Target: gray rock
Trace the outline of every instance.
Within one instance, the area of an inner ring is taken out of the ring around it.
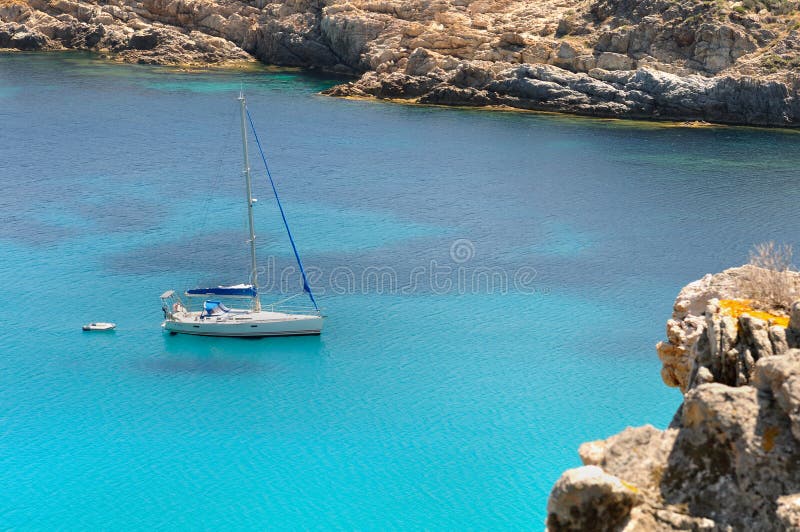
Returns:
[[[130,38],[128,44],[129,47],[136,50],[151,50],[157,47],[159,43],[159,35],[157,32],[150,30],[144,30],[134,33]]]
[[[601,69],[614,71],[615,70],[634,70],[636,62],[633,58],[618,53],[608,52],[604,52],[599,55],[597,59],[596,67]]]
[[[556,483],[550,495],[547,510],[547,528],[551,531],[567,531],[586,530],[609,531],[615,530],[629,515],[632,508],[641,500],[638,490],[626,485],[618,478],[604,472],[599,466],[585,466],[566,471]]]
[[[34,51],[43,49],[47,43],[47,38],[39,32],[31,31],[20,31],[10,35],[6,42],[9,47],[27,51]]]
[[[800,347],[800,300],[792,304],[789,325],[786,331],[786,337],[787,343],[790,348],[796,348]]]
[[[752,266],[745,266],[709,276],[686,286],[677,297],[672,319],[667,321],[667,340],[656,345],[657,351],[663,364],[662,375],[664,382],[670,386],[680,387],[684,392],[706,380],[697,378],[700,368],[707,368],[716,382],[732,385],[746,384],[750,381],[755,363],[762,358],[784,353],[800,339],[800,331],[793,330],[791,324],[787,329],[745,314],[737,320],[720,311],[719,299],[736,299],[744,296],[741,292],[744,281],[752,277]],[[800,274],[790,273],[796,280],[800,279]]]
[[[795,530],[800,528],[800,349],[786,349],[786,329],[743,313],[738,321],[721,313],[721,299],[733,299],[752,269],[744,266],[706,277],[685,287],[676,300],[673,317],[667,325],[667,342],[659,345],[659,355],[669,367],[669,379],[688,379],[684,400],[668,430],[660,431],[651,426],[630,428],[605,440],[584,443],[578,451],[585,465],[597,468],[584,476],[562,476],[548,503],[548,515],[554,524],[572,530],[593,530],[593,501],[601,510],[610,500],[611,484],[616,481],[635,490],[638,497],[624,518],[611,521],[613,530],[753,530],[772,531]],[[799,323],[800,303],[793,305],[791,326]]]
[[[778,505],[776,513],[779,520],[779,525],[785,530],[800,530],[800,493],[783,496],[778,499]]]
[[[769,358],[759,361],[758,370],[753,380],[756,387],[761,391],[770,393],[787,417],[791,424],[791,429],[796,440],[800,440],[800,350],[792,349],[783,356]],[[800,463],[797,468],[800,470]]]
[[[429,51],[423,48],[416,48],[408,57],[405,69],[405,74],[412,76],[420,76],[429,74],[438,67],[438,64],[435,56]]]

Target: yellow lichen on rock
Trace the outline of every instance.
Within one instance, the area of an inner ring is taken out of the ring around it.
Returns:
[[[620,479],[621,484],[626,488],[632,492],[637,494],[641,491],[635,486],[634,485],[624,481],[624,480]]]
[[[789,316],[779,315],[764,311],[754,309],[751,300],[733,299],[723,299],[719,301],[720,308],[723,313],[737,319],[743,314],[747,314],[752,317],[764,320],[773,325],[777,325],[786,328],[789,324]]]

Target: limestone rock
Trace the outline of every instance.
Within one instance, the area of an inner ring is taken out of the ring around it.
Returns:
[[[152,50],[159,44],[159,34],[154,31],[143,30],[135,33],[129,39],[128,45],[131,49],[138,50]]]
[[[554,531],[569,530],[615,530],[629,515],[633,507],[641,500],[636,489],[623,483],[620,479],[606,473],[598,466],[585,466],[567,471],[559,478],[551,492],[547,510],[548,514],[547,523],[548,530]]]
[[[715,275],[709,275],[686,286],[676,299],[672,318],[667,321],[667,339],[657,344],[656,348],[663,365],[662,378],[668,386],[678,387],[684,392],[701,383],[709,382],[709,374],[717,382],[733,385],[747,384],[751,379],[755,363],[763,358],[786,352],[788,348],[800,345],[800,330],[794,329],[791,320],[787,329],[757,317],[744,314],[737,319],[723,313],[720,307],[720,299],[733,300],[743,298],[742,288],[744,280],[752,276],[753,266],[743,266],[730,269]],[[795,305],[793,312],[795,323],[800,323],[800,305]],[[792,273],[796,280],[800,280],[800,274]]]
[[[554,486],[548,505],[548,529],[588,530],[602,516],[609,530],[713,530],[730,528],[736,530],[782,530],[796,525],[800,509],[800,441],[795,433],[798,421],[786,412],[797,414],[798,399],[791,386],[785,386],[800,374],[800,350],[786,354],[761,359],[755,366],[755,380],[761,388],[746,386],[736,388],[717,383],[703,384],[687,393],[675,426],[662,432],[650,426],[629,429],[606,440],[584,444],[580,450],[581,457],[589,466],[567,471]]]
[[[776,513],[779,520],[779,525],[785,530],[800,530],[800,493],[780,497],[778,500],[778,507]]]
[[[634,59],[626,55],[610,52],[603,52],[597,57],[596,67],[605,70],[634,70],[636,63]]]
[[[650,426],[631,428],[606,439],[582,444],[578,452],[585,466],[595,468],[583,474],[563,475],[554,489],[548,505],[548,527],[575,530],[591,529],[597,515],[587,501],[595,501],[599,508],[611,503],[614,481],[636,490],[637,497],[624,517],[609,519],[611,530],[750,530],[777,531],[800,529],[800,349],[793,348],[800,321],[800,302],[793,304],[790,317],[777,318],[745,306],[731,307],[744,286],[740,279],[752,279],[751,273],[760,273],[748,266],[725,271],[686,285],[676,299],[672,318],[667,323],[667,340],[657,348],[667,371],[661,371],[668,385],[680,385],[686,395],[669,428],[663,431]],[[604,71],[595,73],[595,78],[611,82],[617,75]],[[738,307],[738,317],[725,313]]]
[[[792,433],[796,439],[800,441],[800,350],[794,348],[783,356],[773,357],[759,361],[758,368],[754,380],[754,385],[760,390],[771,393],[775,400],[790,421]]]
[[[423,48],[416,48],[408,57],[408,61],[405,68],[405,73],[412,76],[426,75],[430,73],[438,67],[436,56],[431,52]]]
[[[710,121],[753,125],[796,126],[800,120],[800,98],[793,68],[800,60],[800,32],[770,14],[740,14],[725,3],[601,0],[543,0],[533,3],[520,0],[474,1],[451,0],[394,2],[383,0],[202,0],[116,0],[110,3],[93,0],[11,0],[0,4],[0,46],[21,49],[81,48],[102,51],[121,61],[200,66],[258,59],[271,64],[312,68],[361,76],[357,81],[345,83],[328,94],[401,98],[416,102],[458,105],[491,105],[609,117]],[[665,379],[685,388],[692,368],[664,366]],[[683,354],[675,353],[672,358],[677,364]],[[452,75],[457,70],[470,78]]]
[[[595,465],[600,467],[607,473],[618,476],[639,490],[647,490],[654,493],[658,491],[664,464],[666,462],[677,434],[676,430],[661,431],[650,425],[636,428],[628,428],[622,432],[605,440],[585,443],[579,449],[579,454],[585,465]]]

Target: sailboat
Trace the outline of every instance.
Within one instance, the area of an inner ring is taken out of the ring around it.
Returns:
[[[172,334],[184,334],[225,337],[251,337],[309,335],[320,335],[323,327],[323,318],[311,290],[282,206],[256,131],[248,110],[244,96],[241,92],[238,99],[240,106],[242,142],[249,234],[251,282],[247,284],[190,289],[185,292],[186,302],[173,290],[168,290],[160,296],[164,318],[162,329]],[[302,277],[303,291],[309,298],[313,308],[297,310],[285,309],[285,304],[300,293],[262,308],[258,285],[253,206],[255,202],[252,192],[248,147],[247,123],[249,122],[259,150]],[[191,301],[202,300],[199,310],[191,310]]]

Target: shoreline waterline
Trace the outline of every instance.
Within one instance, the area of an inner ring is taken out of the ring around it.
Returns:
[[[381,98],[370,96],[339,96],[327,95],[320,91],[320,95],[343,100],[362,101],[419,107],[450,109],[464,111],[483,111],[497,113],[518,113],[586,120],[638,128],[723,129],[747,129],[784,132],[792,134],[800,133],[800,128],[792,126],[764,126],[722,123],[698,120],[686,120],[664,119],[656,117],[644,118],[622,118],[554,111],[527,109],[503,105],[451,105],[424,103],[405,98]],[[192,64],[178,65],[130,63],[114,59],[113,55],[95,51],[70,49],[46,51],[25,51],[13,49],[0,49],[0,55],[14,55],[18,54],[33,55],[55,55],[59,54],[89,57],[96,61],[112,65],[123,65],[148,67],[156,71],[184,73],[188,74],[229,73],[291,73],[334,80],[339,84],[358,79],[357,75],[348,75],[323,69],[273,65],[267,64],[254,57],[249,61],[213,64]]]

